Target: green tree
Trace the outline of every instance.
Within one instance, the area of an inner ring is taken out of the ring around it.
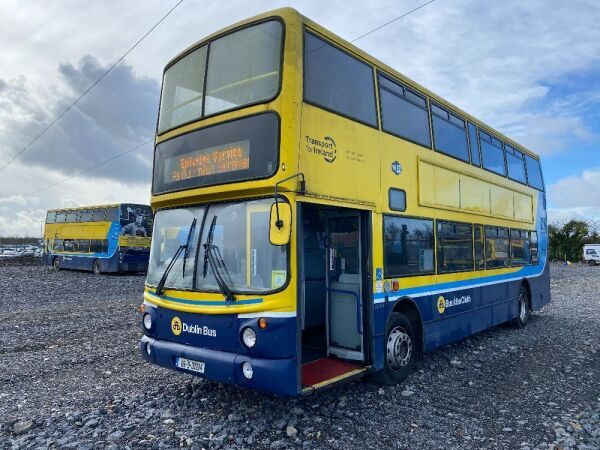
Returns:
[[[574,261],[580,260],[583,246],[592,236],[594,232],[590,233],[590,225],[587,221],[575,219],[572,219],[564,223],[560,223],[550,224],[548,228],[549,236],[549,249],[551,258],[554,259]]]

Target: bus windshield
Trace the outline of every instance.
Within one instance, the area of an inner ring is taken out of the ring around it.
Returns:
[[[154,233],[147,279],[147,285],[156,286],[180,246],[187,245],[187,253],[179,255],[168,275],[164,287],[168,289],[194,290],[204,292],[217,292],[221,290],[215,274],[209,264],[205,264],[205,246],[213,220],[212,244],[225,266],[228,287],[234,293],[264,293],[279,289],[286,283],[288,270],[287,246],[275,246],[269,243],[269,226],[270,208],[275,199],[254,200],[197,207],[180,208],[158,211],[155,216],[154,225]],[[189,232],[195,217],[197,225]]]
[[[282,36],[282,24],[276,20],[270,20],[227,34],[192,51],[174,63],[166,70],[164,75],[159,117],[158,132],[162,132],[203,117],[245,105],[271,100],[279,89]]]

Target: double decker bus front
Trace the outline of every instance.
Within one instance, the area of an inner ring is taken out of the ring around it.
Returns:
[[[299,391],[297,354],[296,291],[291,282],[293,241],[273,243],[270,234],[272,211],[279,208],[293,211],[293,194],[275,196],[274,184],[293,173],[285,171],[286,159],[279,153],[284,144],[281,120],[285,27],[283,18],[270,16],[258,19],[207,39],[168,65],[164,74],[154,163],[152,207],[155,211],[153,236],[144,299],[142,354],[150,361],[165,367],[219,381],[287,395],[296,395]]]

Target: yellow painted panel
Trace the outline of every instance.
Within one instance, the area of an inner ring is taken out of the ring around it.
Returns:
[[[514,216],[513,195],[514,191],[495,185],[490,185],[491,211],[492,215],[505,217],[509,218],[513,218]]]
[[[319,108],[303,103],[302,110],[302,125],[299,144],[299,171],[305,174],[307,192],[312,195],[343,199],[374,204],[380,193],[379,177],[380,163],[380,134],[377,130],[342,117],[328,113]]]
[[[491,214],[490,199],[490,187],[489,183],[465,175],[460,175],[460,194],[461,198],[460,205],[461,209],[487,214]]]
[[[460,208],[460,176],[458,173],[439,167],[434,167],[434,176],[433,180],[435,193],[435,205],[456,208]]]
[[[423,161],[419,161],[419,203],[422,205],[435,205],[435,193],[432,181],[434,178],[434,166],[430,164]]]
[[[533,215],[532,200],[531,195],[522,194],[514,191],[514,218],[518,220],[522,220],[532,222],[533,220],[532,213]]]

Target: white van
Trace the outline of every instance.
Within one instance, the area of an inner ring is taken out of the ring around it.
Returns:
[[[594,265],[600,264],[600,244],[585,244],[583,248],[583,253],[584,261],[593,266]]]

